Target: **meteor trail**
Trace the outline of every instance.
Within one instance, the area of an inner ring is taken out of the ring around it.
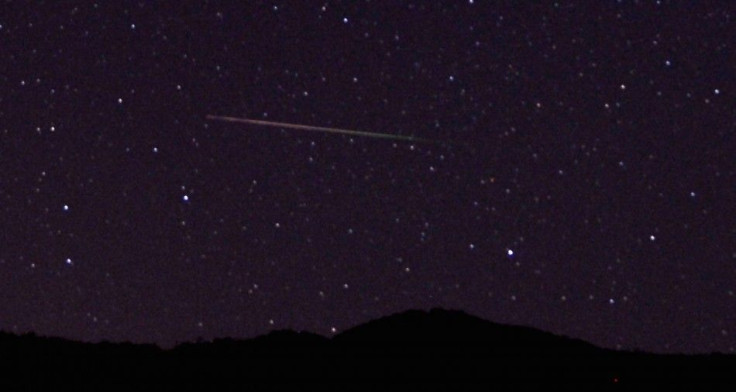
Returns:
[[[410,136],[372,132],[326,127],[314,126],[290,123],[267,121],[225,116],[211,115],[206,115],[207,119],[229,122],[242,123],[256,125],[312,131],[358,136],[398,140],[421,143],[442,144],[442,142]]]

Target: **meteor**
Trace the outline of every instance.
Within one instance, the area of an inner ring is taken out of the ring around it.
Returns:
[[[290,123],[269,121],[216,115],[206,115],[207,119],[227,122],[240,123],[263,126],[275,127],[291,129],[331,133],[367,137],[406,141],[410,142],[436,144],[443,144],[443,142],[410,136],[354,130],[338,128],[314,126]]]

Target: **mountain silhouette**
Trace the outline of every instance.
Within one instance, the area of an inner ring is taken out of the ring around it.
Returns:
[[[564,387],[568,389],[622,390],[656,386],[736,386],[736,357],[719,354],[705,355],[668,355],[606,350],[583,341],[547,333],[532,328],[497,324],[457,311],[434,309],[428,312],[412,310],[368,322],[329,338],[308,332],[276,331],[250,340],[218,339],[211,342],[184,343],[166,351],[156,346],[125,343],[84,343],[27,334],[20,336],[4,333],[0,334],[0,390],[70,390],[87,389],[110,390],[155,390],[167,388],[271,389],[300,389],[319,386],[350,390],[370,388],[406,389],[411,386],[479,388],[487,390],[521,387]]]

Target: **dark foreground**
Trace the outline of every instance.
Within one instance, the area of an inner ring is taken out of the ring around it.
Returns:
[[[689,356],[681,355],[658,355],[604,350],[583,342],[553,335],[528,328],[498,325],[459,312],[435,310],[429,312],[411,311],[370,322],[329,339],[314,334],[283,331],[247,341],[217,340],[211,343],[186,344],[169,351],[150,345],[114,344],[86,344],[57,339],[0,334],[1,390],[100,390],[133,391],[184,388],[188,390],[219,390],[302,389],[317,386],[333,390],[407,390],[415,386],[440,388],[450,390],[515,390],[519,387],[555,388],[564,386],[566,390],[630,390],[643,386],[705,386],[732,390],[736,383],[736,356],[714,355]]]

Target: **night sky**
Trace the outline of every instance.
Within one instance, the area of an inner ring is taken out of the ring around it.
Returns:
[[[124,2],[2,1],[0,13],[0,330],[93,341],[154,342],[166,347],[180,342],[221,337],[249,338],[277,329],[307,330],[329,336],[366,321],[409,309],[453,308],[496,322],[531,326],[613,348],[668,352],[736,351],[736,8],[730,2],[636,1],[519,2],[515,1],[293,1]],[[413,136],[436,142],[418,143],[238,124],[206,119],[209,114]]]

